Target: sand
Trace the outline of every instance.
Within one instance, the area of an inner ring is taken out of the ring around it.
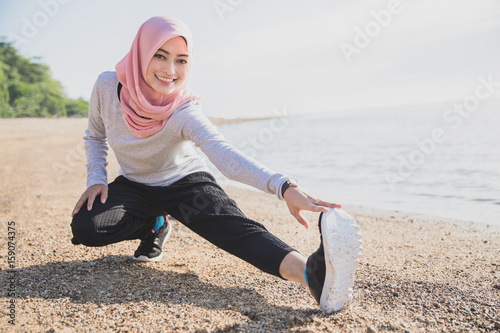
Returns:
[[[165,332],[178,331],[201,332],[317,332],[387,332],[488,332],[500,330],[500,232],[499,227],[417,216],[391,211],[379,211],[358,207],[344,207],[355,218],[362,229],[364,248],[355,283],[355,298],[350,307],[332,315],[324,315],[304,287],[263,273],[246,263],[218,249],[190,231],[177,221],[173,221],[174,232],[166,245],[164,259],[158,263],[135,263],[130,259],[139,241],[128,241],[100,248],[71,245],[70,215],[75,203],[85,188],[85,160],[82,139],[86,119],[2,119],[0,125],[0,260],[2,288],[0,314],[0,332]],[[317,214],[305,213],[314,226],[307,231],[292,218],[283,202],[268,194],[227,187],[227,191],[248,216],[261,222],[271,231],[307,256],[318,247]],[[109,168],[110,180],[117,176],[117,163],[111,155]],[[16,266],[15,271],[9,270],[9,262]]]

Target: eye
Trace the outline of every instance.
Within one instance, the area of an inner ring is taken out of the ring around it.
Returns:
[[[184,59],[180,59],[179,58],[178,63],[183,64],[187,64],[187,61]]]
[[[154,57],[160,59],[167,59],[161,54],[155,54]]]

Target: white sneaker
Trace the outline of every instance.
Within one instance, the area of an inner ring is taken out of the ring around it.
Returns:
[[[339,209],[329,209],[328,213],[321,213],[319,220],[319,228],[321,236],[321,241],[319,249],[308,258],[306,267],[306,275],[311,293],[318,303],[323,311],[328,314],[342,309],[353,299],[353,288],[355,271],[361,255],[362,243],[360,229],[353,218],[345,212]]]

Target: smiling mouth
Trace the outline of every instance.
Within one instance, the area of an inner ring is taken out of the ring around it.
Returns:
[[[164,83],[171,83],[176,80],[174,79],[165,77],[155,74],[155,77],[160,81]]]

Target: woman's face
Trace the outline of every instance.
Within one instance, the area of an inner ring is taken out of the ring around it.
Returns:
[[[188,51],[186,43],[183,37],[178,36],[169,40],[158,49],[149,64],[146,74],[146,81],[149,86],[159,94],[168,95],[177,90],[187,79],[189,66],[188,65]]]

